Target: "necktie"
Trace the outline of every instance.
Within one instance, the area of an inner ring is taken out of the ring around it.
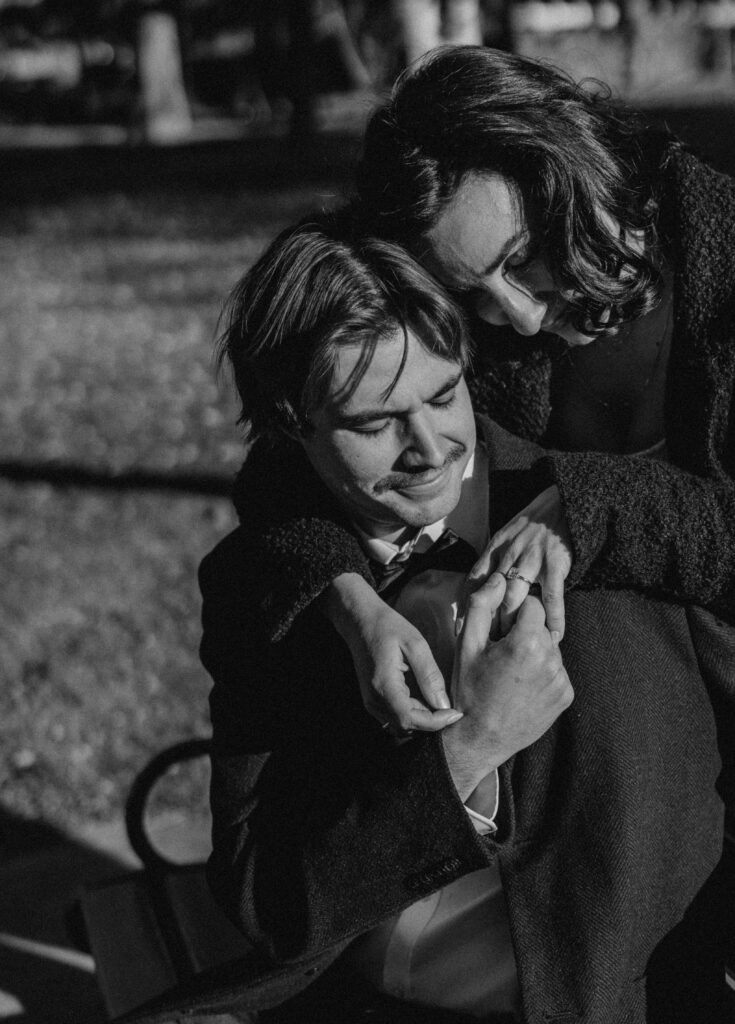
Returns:
[[[420,553],[410,553],[406,558],[395,557],[387,565],[371,562],[371,567],[377,582],[377,589],[383,599],[390,601],[399,589],[415,576],[428,569],[467,573],[472,567],[478,557],[473,547],[459,537],[451,530],[447,528],[428,550]]]

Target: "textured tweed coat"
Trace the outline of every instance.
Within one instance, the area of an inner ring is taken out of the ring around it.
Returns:
[[[576,591],[569,594],[564,658],[576,695],[573,705],[543,738],[503,767],[500,829],[495,839],[476,835],[455,792],[437,735],[423,734],[397,747],[363,710],[348,652],[326,621],[306,611],[281,643],[269,643],[267,618],[260,604],[265,556],[239,529],[202,562],[203,662],[212,676],[214,850],[209,866],[210,885],[220,902],[253,942],[262,959],[222,988],[213,983],[196,1005],[239,1011],[276,1004],[310,983],[362,932],[451,880],[500,858],[527,1024],[643,1024],[711,1024],[728,1019],[717,916],[725,903],[711,876],[722,844],[722,804],[714,789],[720,766],[709,686],[724,695],[732,684],[733,631],[710,614],[621,591]],[[523,501],[534,481],[527,471],[538,455],[535,448],[487,424],[493,506]]]
[[[590,452],[552,452],[539,464],[538,491],[556,481],[572,537],[574,561],[569,585],[627,587],[701,605],[735,621],[735,181],[706,167],[693,156],[676,148],[662,161],[659,230],[674,265],[674,329],[667,380],[665,419],[668,449],[673,465],[629,456]],[[298,449],[285,446],[274,451],[257,444],[242,469],[235,491],[235,503],[249,533],[257,533],[265,553],[261,603],[272,639],[284,636],[296,616],[341,571],[356,571],[372,579],[363,553],[339,519],[339,514],[310,474]],[[556,359],[561,352],[549,336],[519,339],[515,332],[475,324],[477,358],[472,386],[474,406],[517,435],[553,448],[553,413]]]

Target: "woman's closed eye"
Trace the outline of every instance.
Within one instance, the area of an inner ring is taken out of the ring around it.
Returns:
[[[456,399],[457,393],[456,387],[451,389],[451,390],[440,395],[431,400],[428,404],[436,408],[446,408],[452,405]]]
[[[509,256],[504,265],[505,269],[516,272],[523,271],[531,267],[534,262],[539,258],[539,252],[536,246],[528,245]]]

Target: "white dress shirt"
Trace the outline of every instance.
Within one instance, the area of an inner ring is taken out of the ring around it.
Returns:
[[[418,901],[398,915],[380,924],[353,944],[348,954],[354,967],[381,992],[410,1002],[465,1012],[481,1017],[500,1012],[518,1012],[519,1000],[517,972],[499,870],[495,864],[465,876]],[[488,540],[489,524],[487,455],[480,442],[464,473],[459,503],[450,515],[398,543],[362,535],[363,545],[370,558],[385,564],[410,552],[427,550],[448,527],[480,553]],[[454,650],[454,625],[459,594],[465,576],[461,573],[429,570],[408,581],[393,606],[419,629],[428,642],[445,679],[451,679]],[[494,832],[499,793],[497,786],[494,806],[481,808],[482,813],[466,808],[478,833]]]

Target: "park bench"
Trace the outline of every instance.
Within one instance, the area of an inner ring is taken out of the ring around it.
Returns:
[[[84,891],[79,904],[85,941],[95,961],[98,983],[108,1015],[112,1022],[187,1022],[194,1024],[234,1024],[242,1018],[223,1013],[191,1013],[192,993],[210,986],[248,963],[253,951],[244,936],[231,924],[210,896],[204,873],[204,863],[179,865],[166,858],[152,843],[145,826],[146,803],[156,783],[173,765],[209,754],[209,740],[193,739],[168,748],[155,757],[136,778],[126,805],[126,827],[130,843],[144,868],[108,880]]]

